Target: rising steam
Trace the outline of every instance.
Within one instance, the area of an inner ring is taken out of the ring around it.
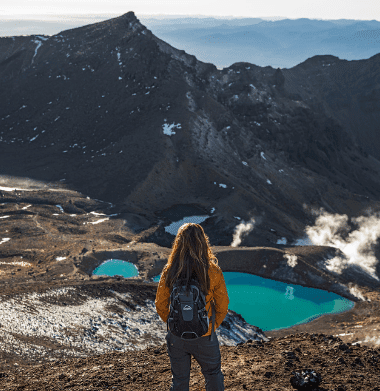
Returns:
[[[379,280],[376,274],[376,265],[378,262],[374,254],[374,246],[380,236],[380,215],[376,214],[369,216],[362,216],[351,219],[350,225],[348,215],[330,214],[322,209],[314,213],[318,216],[314,226],[310,226],[306,227],[306,232],[312,243],[316,245],[325,245],[339,248],[346,258],[338,257],[328,260],[326,267],[331,271],[340,274],[347,268],[351,266],[358,266],[364,271],[377,280]]]
[[[252,231],[255,225],[255,220],[256,219],[252,218],[247,222],[243,221],[235,227],[235,228],[233,236],[233,240],[231,244],[232,247],[236,247],[240,245],[242,241],[242,239]]]
[[[358,287],[358,286],[354,284],[352,285],[349,284],[348,288],[350,293],[354,296],[363,301],[369,301],[362,293]]]

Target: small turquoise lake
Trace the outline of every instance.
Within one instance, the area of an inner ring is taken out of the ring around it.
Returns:
[[[265,331],[282,329],[310,321],[324,314],[331,314],[343,312],[352,308],[354,303],[347,299],[336,294],[318,289],[303,287],[299,285],[288,284],[244,273],[232,272],[223,272],[230,301],[228,308],[240,314],[247,322],[260,328]],[[133,263],[112,259],[104,262],[96,269],[93,274],[111,276],[120,275],[126,278],[138,277],[138,270]],[[156,276],[153,281],[159,282],[160,276]]]
[[[104,262],[98,267],[94,270],[93,275],[101,275],[112,276],[119,275],[125,278],[137,277],[139,275],[137,267],[132,263],[120,260],[115,259],[111,259]]]

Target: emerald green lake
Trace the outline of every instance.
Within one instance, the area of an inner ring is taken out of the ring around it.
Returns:
[[[346,311],[352,308],[355,303],[334,293],[312,288],[306,288],[299,285],[288,284],[244,273],[232,272],[223,272],[230,301],[228,308],[242,315],[247,322],[260,328],[265,331],[274,330],[291,327],[297,324],[305,323],[318,317],[324,314],[331,314]],[[153,280],[158,282],[161,276],[157,276]]]
[[[99,267],[94,270],[93,275],[101,275],[112,276],[119,275],[125,278],[137,277],[139,275],[137,267],[132,263],[120,260],[115,259],[111,259],[102,263]]]

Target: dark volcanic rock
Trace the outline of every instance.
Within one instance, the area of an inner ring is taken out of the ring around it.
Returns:
[[[311,369],[307,369],[301,372],[294,372],[293,375],[294,375],[290,380],[290,382],[293,387],[294,388],[298,390],[304,391],[313,390],[317,389],[322,380],[322,378],[320,374]]]
[[[156,222],[159,212],[174,205],[197,205],[204,210],[215,210],[211,236],[219,244],[229,244],[232,232],[237,223],[236,216],[244,220],[260,216],[262,223],[255,226],[255,237],[247,235],[246,244],[274,243],[281,237],[293,238],[303,232],[303,227],[313,219],[304,207],[324,207],[331,212],[357,214],[369,206],[377,207],[368,197],[376,198],[380,191],[379,162],[359,148],[358,131],[370,132],[375,116],[371,103],[362,103],[363,122],[356,124],[355,132],[343,121],[324,107],[323,83],[315,76],[305,88],[303,80],[321,71],[326,79],[325,58],[313,58],[290,70],[259,67],[248,63],[238,63],[221,70],[167,44],[156,37],[139,22],[133,12],[116,18],[49,36],[12,37],[0,39],[0,169],[2,174],[48,181],[64,181],[68,186],[91,196],[116,203],[126,213],[138,215],[147,222],[144,228]],[[361,64],[377,79],[379,73],[376,57],[344,65],[351,78],[328,78],[326,83],[336,79],[351,86],[351,90],[361,82],[361,102],[376,102],[377,96],[368,86],[368,76],[356,77],[363,69],[349,64]],[[328,105],[342,105],[339,88],[330,84]],[[158,232],[148,236],[162,243],[168,244],[170,239]],[[342,62],[335,58],[336,69],[340,69]],[[274,226],[277,234],[271,233]]]
[[[336,120],[358,144],[368,153],[379,159],[380,155],[379,151],[380,141],[378,133],[378,125],[380,118],[380,90],[378,86],[380,79],[380,53],[366,60],[346,61],[334,56],[315,56],[289,70],[284,70],[285,80],[285,89],[293,94],[298,94],[300,99],[307,103],[311,109],[325,114]]]

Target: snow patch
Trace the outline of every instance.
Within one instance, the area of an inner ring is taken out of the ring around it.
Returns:
[[[378,336],[371,336],[373,337],[366,336],[364,341],[362,342],[367,343],[372,343],[376,345],[380,345],[380,337]],[[358,342],[352,344],[355,344],[360,342],[362,341],[358,341]],[[376,330],[375,328],[374,330]]]
[[[13,266],[30,267],[31,265],[31,263],[22,261],[15,261],[13,262],[8,263],[4,262],[0,262],[1,265],[9,265]]]
[[[179,228],[184,224],[189,223],[193,223],[200,224],[204,221],[210,217],[207,215],[203,215],[199,216],[189,216],[185,217],[179,221],[173,222],[169,225],[165,227],[165,231],[175,236],[177,233]]]
[[[109,220],[108,216],[107,218],[96,220],[98,221],[93,222],[83,223],[84,224],[90,224],[95,225],[103,222]]]
[[[36,40],[32,41],[37,44],[36,49],[35,47],[35,52],[33,56],[31,64],[32,63],[33,65],[34,61],[35,56],[36,57],[38,49],[40,48],[43,43],[43,41]]]
[[[10,238],[4,238],[0,241],[0,245],[9,241],[10,241]]]
[[[181,129],[181,125],[180,123],[176,124],[173,121],[173,123],[169,125],[170,124],[165,123],[162,125],[163,131],[164,134],[170,136],[174,135],[177,133],[173,131],[174,128]]]
[[[262,153],[261,151],[260,155],[262,159],[263,158],[265,161],[266,159],[266,158],[263,151]]]
[[[106,216],[106,214],[102,213],[98,213],[93,211],[89,213],[92,214],[96,216]]]
[[[286,237],[282,237],[282,238],[277,240],[276,244],[282,245],[286,245],[287,244],[287,240]]]

